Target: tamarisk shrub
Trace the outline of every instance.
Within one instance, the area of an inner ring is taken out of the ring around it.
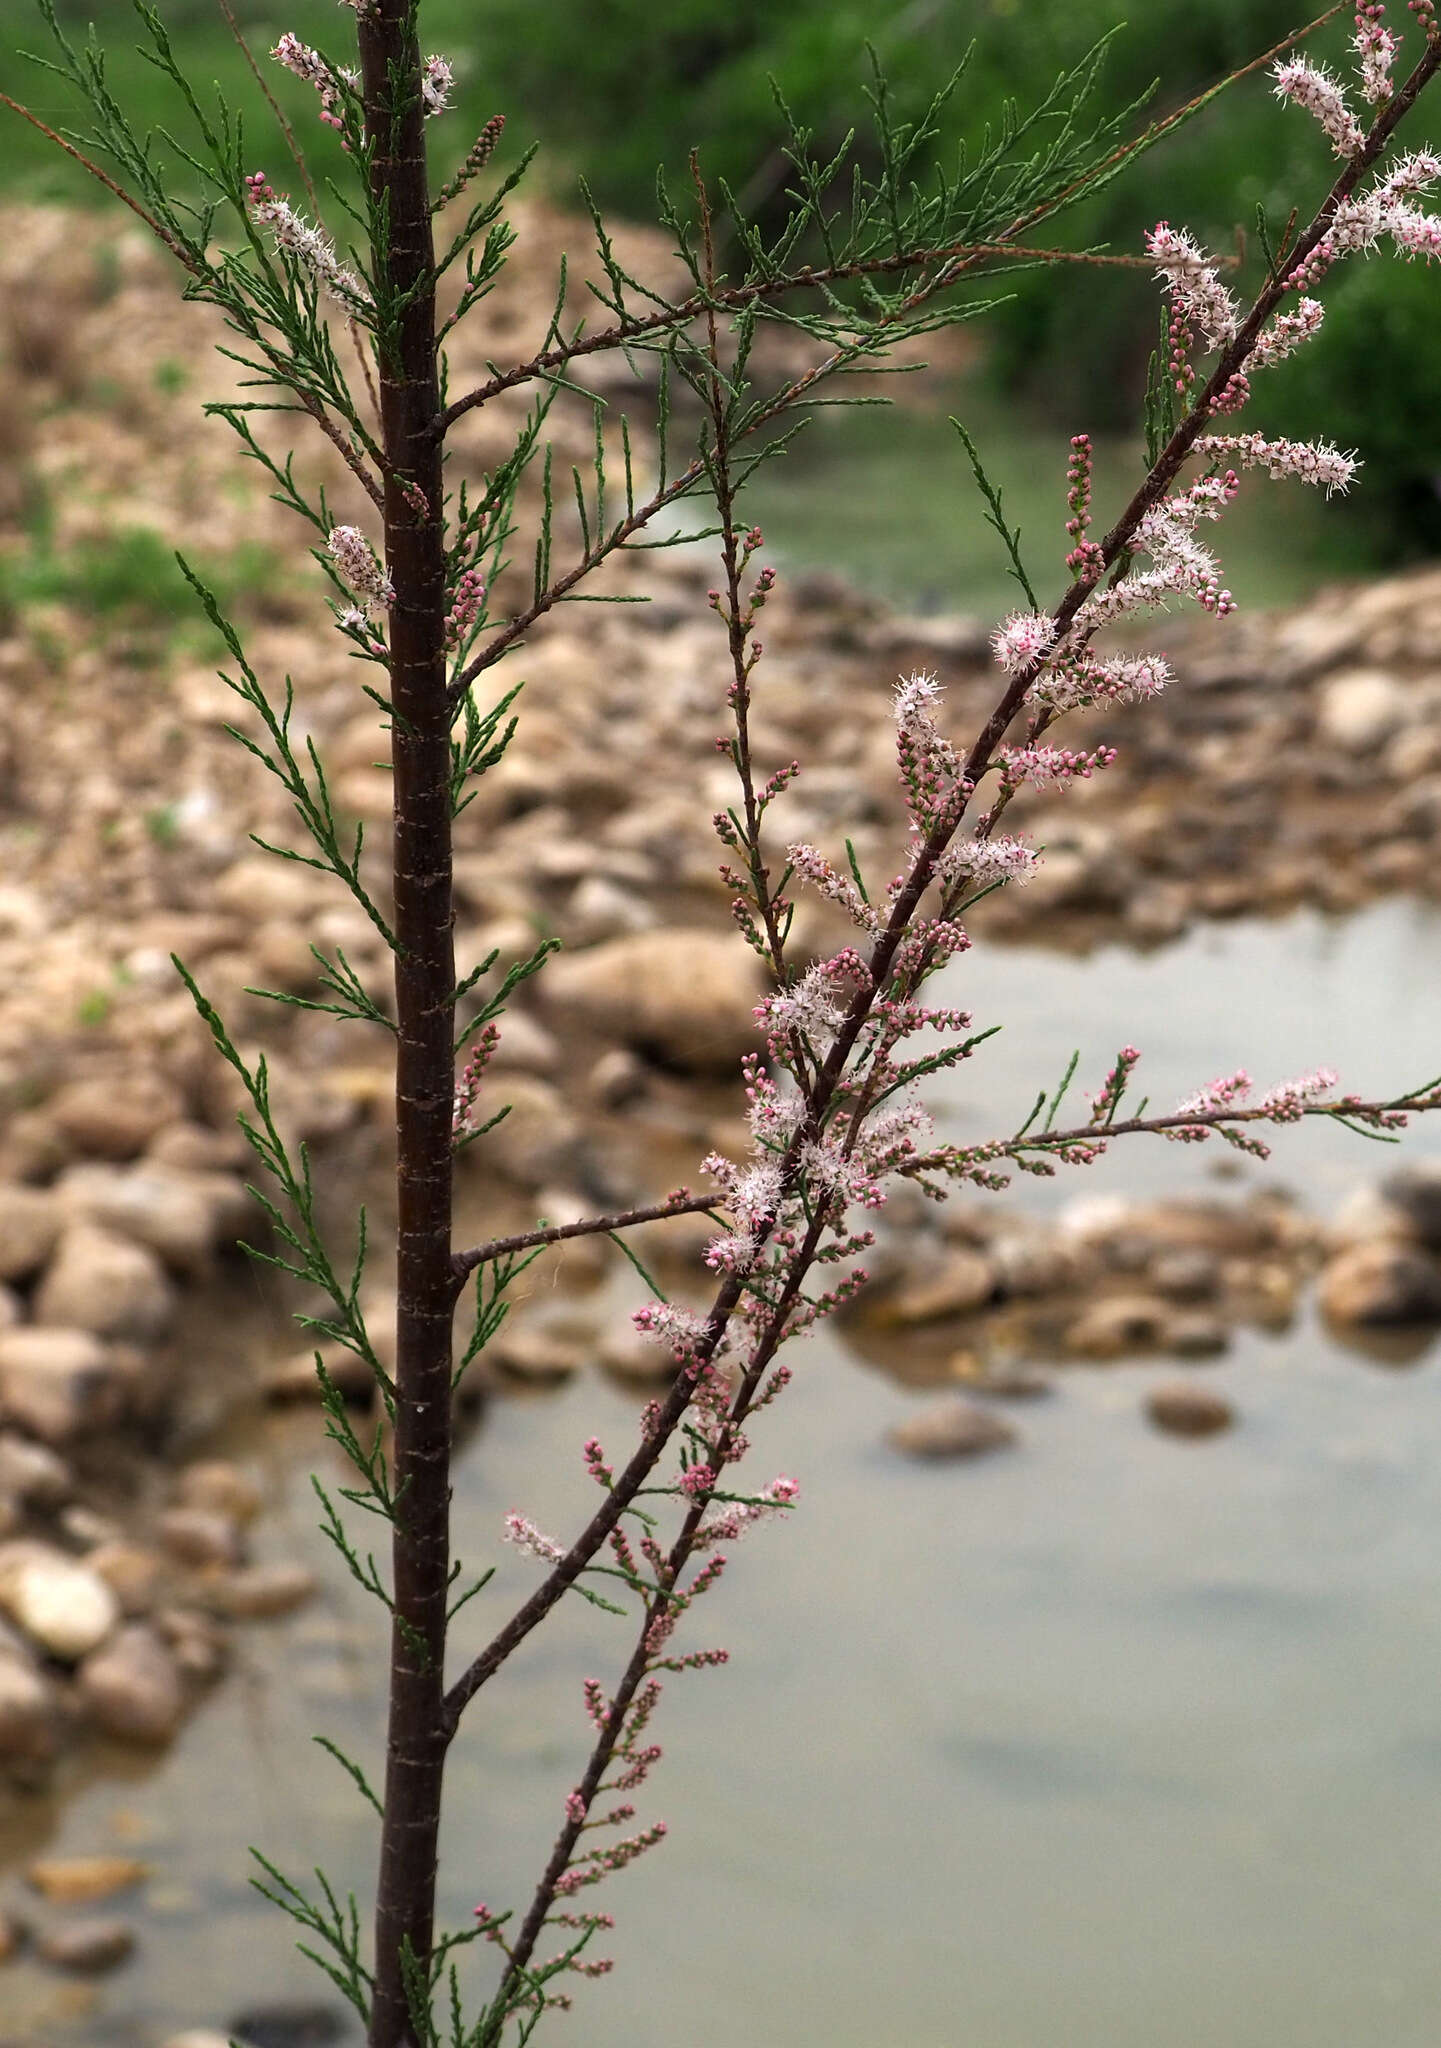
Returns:
[[[245,1121],[281,1263],[329,1301],[308,1324],[367,1363],[387,1428],[365,1441],[316,1354],[330,1433],[355,1470],[342,1499],[389,1525],[389,1570],[359,1546],[337,1501],[321,1490],[327,1534],[392,1619],[384,1783],[334,1750],[380,1821],[373,1931],[325,1883],[309,1893],[263,1858],[263,1882],[365,2023],[372,2048],[485,2048],[529,2038],[581,1977],[606,1971],[590,1889],[663,1841],[665,1824],[644,1812],[664,1682],[724,1659],[686,1632],[742,1534],[795,1511],[797,1481],[744,1477],[752,1433],[791,1375],[781,1348],[855,1291],[873,1213],[898,1175],[932,1194],[1093,1161],[1121,1134],[1265,1150],[1265,1128],[1319,1115],[1382,1138],[1441,1101],[1439,1086],[1364,1102],[1320,1072],[1250,1097],[1244,1074],[1215,1081],[1166,1114],[1129,1104],[1138,1051],[1125,1046],[1077,1123],[1061,1116],[1073,1068],[1017,1131],[965,1148],[938,1141],[918,1091],[928,1076],[972,1058],[984,1042],[966,1011],[925,1001],[929,978],[968,949],[967,909],[990,889],[1026,883],[1037,851],[999,828],[1017,789],[1104,773],[1114,750],[1056,743],[1062,714],[1152,696],[1170,681],[1160,657],[1106,650],[1107,628],[1182,600],[1223,619],[1235,606],[1202,534],[1223,517],[1249,471],[1345,491],[1356,464],[1326,442],[1292,443],[1243,424],[1254,377],[1307,342],[1324,317],[1313,292],[1336,263],[1388,243],[1410,259],[1441,250],[1441,221],[1423,209],[1441,160],[1391,146],[1441,64],[1431,6],[1416,0],[1410,72],[1378,5],[1356,15],[1350,89],[1285,44],[1257,61],[1341,161],[1308,224],[1263,237],[1264,277],[1248,306],[1186,229],[1159,221],[1141,253],[1080,257],[1037,240],[1046,225],[1194,110],[1143,129],[1089,111],[1100,53],[922,188],[910,175],[945,119],[954,79],[916,121],[898,118],[877,76],[869,154],[822,163],[782,102],[790,211],[766,231],[692,161],[683,197],[661,178],[657,203],[688,285],[669,297],[629,274],[595,208],[594,322],[571,319],[564,280],[534,351],[452,395],[445,340],[492,292],[516,240],[506,205],[530,158],[501,169],[499,114],[473,140],[446,135],[452,71],[424,45],[421,0],[343,0],[334,55],[283,34],[271,57],[310,86],[350,165],[329,226],[257,167],[237,116],[185,78],[155,9],[136,0],[138,26],[186,121],[185,142],[137,135],[109,90],[100,49],[72,45],[45,0],[50,65],[90,107],[91,130],[59,141],[143,219],[183,269],[187,296],[220,309],[256,397],[216,405],[289,513],[312,529],[335,620],[391,738],[395,806],[389,881],[337,819],[320,753],[297,735],[290,692],[262,681],[214,596],[186,570],[230,657],[226,680],[254,716],[247,746],[287,790],[311,850],[282,852],[336,877],[369,917],[393,961],[392,995],[368,988],[341,950],[319,954],[324,998],[281,997],[394,1037],[398,1257],[395,1371],[384,1368],[360,1305],[366,1246],[342,1269],[321,1236],[310,1164],[276,1125],[263,1061],[249,1066],[199,985],[179,969],[251,1105]],[[608,561],[674,540],[660,516],[704,500],[720,566],[711,604],[731,665],[721,748],[736,774],[736,801],[715,819],[736,922],[772,977],[744,1074],[750,1152],[704,1160],[707,1192],[461,1248],[451,1238],[453,1160],[505,1114],[487,1073],[515,986],[543,967],[547,945],[505,971],[452,957],[451,824],[511,739],[515,690],[492,696],[491,672]],[[1144,476],[1109,532],[1092,534],[1093,447],[1083,432],[1071,440],[1062,592],[1043,603],[976,448],[958,429],[1026,604],[995,630],[995,709],[967,743],[950,734],[938,683],[914,674],[894,690],[897,762],[911,827],[889,883],[865,876],[850,851],[793,843],[779,869],[768,852],[799,764],[757,759],[750,714],[764,675],[759,620],[775,582],[740,492],[784,425],[901,343],[985,312],[990,278],[1016,262],[1112,261],[1155,272],[1164,293],[1164,335],[1148,382]],[[477,1645],[469,1605],[490,1580],[452,1556],[449,1528],[452,1393],[502,1321],[517,1275],[548,1244],[699,1210],[715,1215],[710,1308],[688,1311],[654,1293],[634,1322],[674,1359],[675,1378],[621,1458],[591,1439],[580,1452],[598,1501],[582,1530],[552,1536],[517,1509],[497,1533],[540,1570],[532,1592]],[[615,1612],[632,1634],[618,1673],[584,1686],[586,1754],[531,1895],[452,1931],[435,1925],[437,1839],[448,1751],[490,1680],[571,1591]],[[622,421],[620,481],[599,398],[594,461],[574,473],[575,523],[559,520],[546,444],[546,416],[580,359],[604,351],[648,368],[655,395],[647,483]],[[369,530],[339,522],[259,435],[257,413],[304,413],[338,451],[371,507]],[[477,490],[448,488],[447,459],[474,413],[517,389],[532,400],[513,446]],[[797,972],[787,947],[799,889],[826,896],[856,928],[849,946]],[[775,390],[757,391],[749,366],[761,322],[782,321],[813,344],[813,365]],[[494,1962],[475,2010],[466,2005],[457,1948],[481,1939]],[[535,559],[529,594],[501,608],[495,594],[519,540]],[[696,429],[690,453],[676,452],[682,398]],[[520,488],[533,469],[544,480],[535,513]]]

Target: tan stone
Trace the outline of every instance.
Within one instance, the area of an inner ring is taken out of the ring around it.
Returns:
[[[124,1405],[129,1377],[122,1363],[88,1330],[24,1326],[0,1333],[0,1416],[52,1444],[63,1443],[81,1432],[102,1427],[116,1420]]]
[[[89,1331],[99,1336],[147,1339],[159,1336],[174,1314],[175,1298],[158,1257],[145,1246],[89,1223],[75,1223],[65,1232],[34,1297],[34,1313],[38,1323]]]
[[[176,1732],[184,1713],[184,1692],[179,1669],[172,1651],[152,1626],[131,1622],[120,1629],[113,1639],[84,1660],[79,1672],[78,1693],[89,1719],[104,1733],[119,1740],[154,1745],[168,1741]]]
[[[53,1902],[63,1904],[91,1903],[138,1884],[149,1875],[149,1865],[135,1858],[121,1855],[98,1854],[89,1856],[48,1857],[35,1860],[26,1867],[25,1876],[31,1887]]]
[[[1358,1243],[1329,1261],[1322,1273],[1318,1292],[1323,1314],[1338,1325],[1413,1326],[1441,1322],[1441,1265],[1419,1249],[1387,1238]]]
[[[1228,1399],[1209,1388],[1198,1387],[1188,1381],[1153,1388],[1146,1399],[1147,1413],[1156,1427],[1169,1434],[1195,1438],[1215,1434],[1231,1426],[1235,1419],[1235,1411]]]
[[[154,1073],[142,1072],[77,1080],[64,1086],[47,1105],[57,1127],[79,1150],[103,1158],[126,1160],[140,1155],[159,1130],[183,1116],[183,1104],[177,1092]]]
[[[20,1185],[0,1184],[0,1281],[24,1281],[40,1270],[50,1256],[65,1224],[64,1209],[53,1193]]]
[[[910,1455],[928,1459],[944,1459],[973,1456],[1009,1446],[1019,1440],[1016,1426],[990,1409],[960,1396],[946,1396],[919,1409],[887,1433],[892,1446]]]
[[[540,989],[549,1014],[560,1022],[589,1033],[624,1040],[688,1071],[732,1073],[743,1052],[758,1049],[760,1043],[753,1011],[767,986],[759,963],[741,939],[700,930],[677,928],[613,939],[582,952],[562,955],[548,965]]]
[[[46,1544],[28,1539],[15,1539],[0,1545],[0,1605],[22,1632],[48,1654],[64,1662],[75,1662],[92,1652],[112,1634],[119,1620],[119,1605],[112,1590],[96,1572]]]

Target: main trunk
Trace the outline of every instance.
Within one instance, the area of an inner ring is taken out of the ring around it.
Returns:
[[[436,372],[432,241],[421,93],[421,61],[407,0],[376,0],[359,22],[368,133],[376,146],[371,185],[389,218],[377,299],[407,295],[395,335],[381,339],[380,396],[386,464],[386,561],[396,594],[391,616],[391,662],[397,1022],[398,1335],[393,1470],[398,1505],[393,1544],[393,1617],[386,1774],[375,1927],[375,1988],[369,2048],[407,2048],[416,2039],[406,1989],[409,1963],[425,1972],[432,1946],[438,1834],[446,1742],[442,1721],[446,1605],[448,1597],[451,1331],[456,1290],[451,1271],[451,1128],[454,1084],[449,737],[444,648],[445,584],[440,451],[430,429],[440,405]]]

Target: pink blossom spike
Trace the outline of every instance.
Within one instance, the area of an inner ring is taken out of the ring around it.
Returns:
[[[1290,57],[1278,61],[1273,68],[1274,92],[1278,98],[1291,100],[1308,112],[1318,121],[1339,156],[1352,157],[1358,153],[1365,139],[1364,132],[1351,113],[1340,85],[1326,69],[1300,57]]]
[[[1216,267],[1190,235],[1162,220],[1145,238],[1146,253],[1156,261],[1159,275],[1189,324],[1195,326],[1208,350],[1222,347],[1233,339],[1239,325],[1239,308],[1233,295],[1220,283]]]

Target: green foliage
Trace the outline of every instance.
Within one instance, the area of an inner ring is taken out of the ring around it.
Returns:
[[[37,521],[26,542],[0,553],[0,616],[17,616],[31,606],[55,603],[70,606],[108,627],[123,624],[171,632],[194,629],[195,602],[169,543],[151,527],[123,526],[71,547],[57,547],[44,519]],[[206,578],[230,605],[275,585],[278,564],[271,550],[258,544],[244,541],[225,559],[206,563]]]

